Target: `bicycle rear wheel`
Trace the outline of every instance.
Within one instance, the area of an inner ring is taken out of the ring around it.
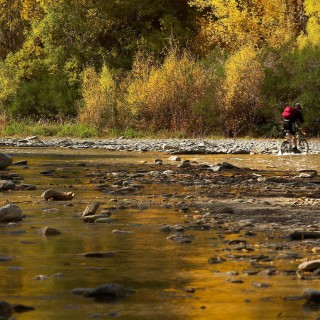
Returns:
[[[292,152],[291,151],[291,146],[289,142],[290,141],[283,141],[280,148],[281,154],[288,153]]]
[[[305,139],[301,139],[299,142],[299,147],[301,152],[304,153],[308,153],[309,151],[309,147],[308,143]]]

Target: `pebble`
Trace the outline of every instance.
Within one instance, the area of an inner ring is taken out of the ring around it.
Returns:
[[[0,138],[0,144],[9,147],[32,147],[55,148],[71,148],[75,149],[92,148],[98,148],[113,151],[121,151],[125,150],[136,151],[153,151],[169,153],[173,155],[184,154],[271,154],[278,155],[279,149],[282,139],[246,139],[242,138],[236,139],[227,138],[223,139],[205,140],[201,139],[122,139],[80,139],[66,138],[40,139],[27,139],[19,140],[15,138],[4,138]],[[320,142],[316,141],[312,141],[312,147],[309,153],[320,154]]]

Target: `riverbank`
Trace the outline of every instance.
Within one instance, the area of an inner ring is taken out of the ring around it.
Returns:
[[[229,139],[126,139],[122,138],[114,139],[87,139],[65,138],[46,138],[35,136],[24,138],[0,138],[0,146],[13,147],[33,147],[56,148],[89,149],[103,149],[111,151],[133,151],[146,152],[150,151],[161,152],[166,152],[172,154],[278,154],[282,140],[280,139],[253,139],[249,138]],[[310,149],[309,153],[314,154],[320,154],[320,140],[309,140]]]

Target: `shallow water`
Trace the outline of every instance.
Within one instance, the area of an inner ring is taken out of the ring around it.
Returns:
[[[159,206],[148,207],[148,196],[112,196],[93,190],[90,178],[84,175],[93,170],[89,165],[123,163],[127,164],[145,161],[152,164],[155,158],[161,158],[166,162],[169,156],[155,153],[109,152],[98,150],[43,149],[29,148],[1,150],[12,155],[15,161],[28,160],[28,168],[11,167],[9,172],[16,172],[24,178],[24,183],[37,184],[37,191],[14,191],[0,194],[0,205],[10,202],[17,203],[27,216],[20,224],[0,225],[0,255],[11,256],[12,260],[0,263],[0,300],[32,306],[36,310],[14,315],[16,320],[91,319],[191,319],[316,319],[320,314],[320,310],[310,308],[301,300],[286,301],[283,297],[300,295],[304,289],[318,284],[313,281],[302,281],[290,271],[295,271],[297,266],[292,260],[279,259],[274,261],[254,264],[244,261],[229,261],[217,265],[208,263],[208,259],[227,248],[224,240],[244,237],[244,235],[225,235],[214,229],[203,231],[187,231],[195,237],[191,244],[180,244],[166,239],[167,235],[159,230],[163,224],[184,224],[184,213],[162,207],[164,200],[160,195],[170,191],[164,184],[153,191],[153,201],[159,201]],[[192,155],[181,158],[208,164],[226,161],[238,166],[256,169],[278,169],[319,170],[319,155],[297,156],[247,155]],[[105,206],[133,201],[140,203],[140,207],[115,211],[113,224],[83,223],[78,216],[88,204],[97,199]],[[73,288],[92,288],[107,283],[118,283],[135,290],[134,294],[116,302],[103,303],[70,293]],[[264,244],[271,239],[273,243],[283,243],[282,236],[275,231],[272,235],[261,234],[254,238],[245,238],[255,249],[254,254],[276,256],[276,252]],[[44,202],[39,196],[48,188],[74,192],[76,196],[72,202]],[[288,270],[288,275],[265,276],[261,275],[246,275],[245,270],[263,270],[267,267],[275,267],[279,270]],[[62,234],[54,237],[43,237],[34,232],[45,225],[59,229]],[[85,252],[101,252],[114,251],[116,256],[109,258],[88,258],[78,255]],[[51,168],[57,169],[55,177],[42,176],[41,172]],[[114,229],[128,230],[129,234],[113,234]],[[268,284],[267,288],[257,288],[254,283]],[[44,280],[35,280],[38,275],[45,275]],[[242,280],[242,283],[231,283],[230,279]],[[179,194],[184,192],[182,187],[174,191]],[[232,271],[239,272],[238,276],[227,274]],[[76,165],[85,162],[87,167]]]

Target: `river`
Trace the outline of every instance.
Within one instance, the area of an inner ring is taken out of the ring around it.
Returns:
[[[194,242],[182,244],[170,241],[160,229],[163,224],[184,224],[184,214],[164,205],[166,194],[173,191],[170,185],[148,186],[139,194],[113,195],[96,190],[93,186],[91,173],[106,165],[113,172],[122,172],[116,165],[152,164],[156,158],[162,158],[165,163],[169,156],[161,153],[109,152],[102,150],[83,150],[28,148],[8,148],[2,150],[11,155],[15,161],[28,160],[28,166],[10,166],[10,172],[15,172],[22,176],[24,183],[37,185],[37,190],[1,192],[0,203],[4,205],[9,202],[19,205],[27,216],[22,223],[0,225],[0,255],[10,256],[11,260],[0,262],[1,276],[0,280],[1,294],[0,300],[31,306],[36,309],[21,314],[15,313],[13,318],[21,320],[111,319],[171,319],[180,320],[238,319],[315,319],[320,311],[305,305],[304,301],[285,298],[298,295],[305,289],[314,285],[314,281],[302,281],[295,275],[296,265],[290,260],[277,260],[255,263],[251,261],[230,261],[220,264],[208,264],[208,258],[227,249],[226,241],[240,237],[233,234],[223,234],[214,228],[204,231],[193,230]],[[240,167],[248,167],[254,169],[271,169],[319,170],[319,155],[300,155],[286,156],[264,155],[190,155],[181,158],[202,163],[214,163],[226,161]],[[133,294],[114,302],[100,302],[70,292],[75,288],[93,288],[106,283],[116,283],[135,290]],[[112,223],[84,223],[79,216],[92,201],[101,201],[102,207],[111,208],[117,206],[112,215]],[[254,238],[247,237],[246,241],[254,248],[255,254],[274,255],[274,250],[265,244],[270,235],[261,233]],[[71,201],[44,201],[40,196],[47,188],[75,192],[75,198]],[[56,236],[46,237],[39,235],[36,231],[45,226],[57,228],[62,234]],[[87,252],[115,252],[114,256],[107,258],[88,258],[80,254]],[[269,276],[251,270],[261,271],[267,265],[282,270],[282,274]],[[272,242],[281,245],[283,238],[275,232],[272,236]],[[183,198],[184,190],[182,185],[180,190],[175,188],[175,193]],[[42,172],[52,168],[55,173],[47,175]],[[125,230],[129,233],[115,233],[114,230]],[[126,207],[126,203],[139,205]]]

